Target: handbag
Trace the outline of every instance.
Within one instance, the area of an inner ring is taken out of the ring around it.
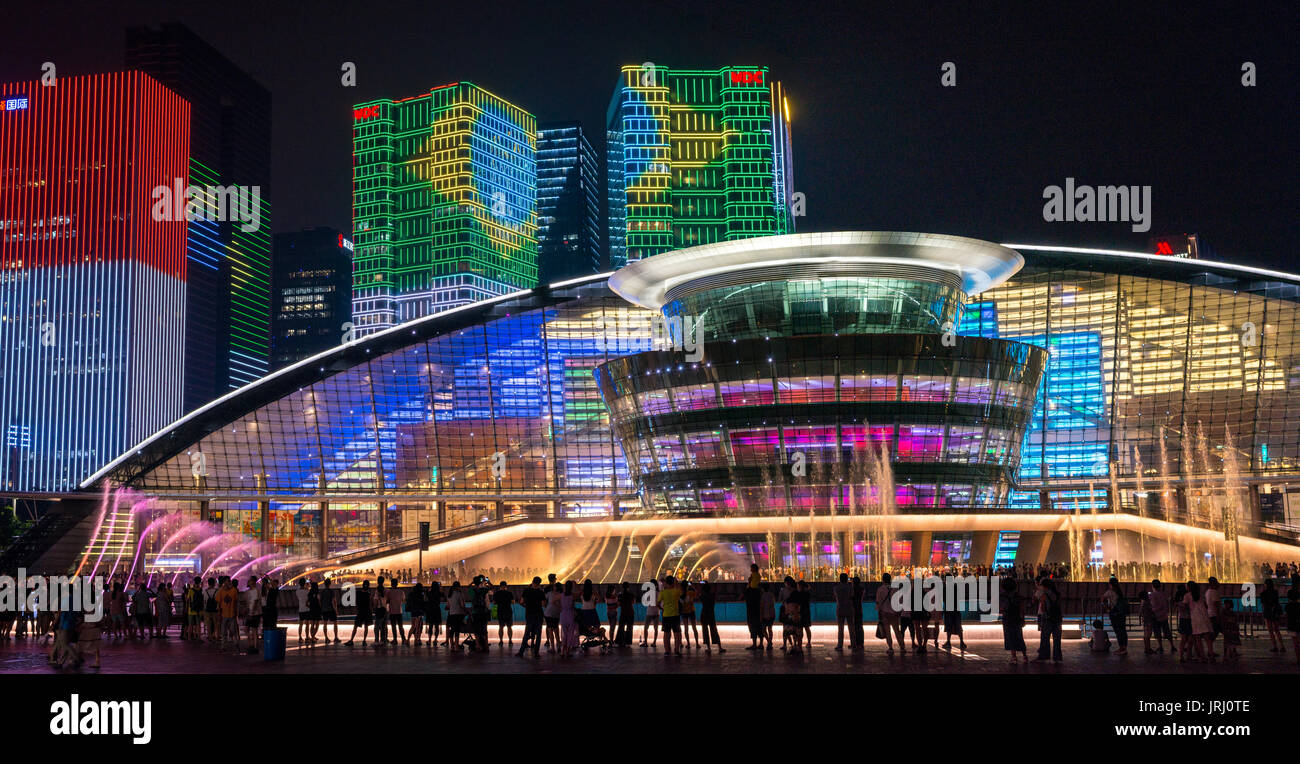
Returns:
[[[878,621],[876,629],[876,638],[880,639],[884,639],[886,636],[886,634],[883,622]]]

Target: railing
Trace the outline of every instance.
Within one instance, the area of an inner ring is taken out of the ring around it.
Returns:
[[[429,545],[497,529],[524,522],[549,522],[553,519],[525,513],[517,513],[498,519],[433,531],[429,535]],[[362,561],[385,554],[394,553],[417,547],[420,542],[419,535],[402,537],[366,547],[352,549],[340,554],[328,556],[327,561],[332,564],[344,565],[350,562]],[[560,520],[572,522],[573,518]]]
[[[1222,597],[1221,602],[1231,602],[1237,617],[1239,635],[1244,639],[1267,635],[1267,626],[1260,601],[1245,607],[1239,598]],[[1090,638],[1093,630],[1092,622],[1097,619],[1101,620],[1106,631],[1113,634],[1112,625],[1109,618],[1109,612],[1100,599],[1084,599],[1083,613],[1085,638]],[[1140,612],[1134,602],[1130,599],[1130,610],[1124,621],[1130,642],[1142,639],[1144,633]],[[1178,635],[1177,602],[1170,602],[1170,611],[1168,617],[1170,634]],[[1282,603],[1286,603],[1286,598],[1281,598]]]
[[[1256,529],[1260,538],[1282,541],[1284,543],[1300,543],[1300,526],[1296,526],[1281,524],[1265,523],[1257,526]]]

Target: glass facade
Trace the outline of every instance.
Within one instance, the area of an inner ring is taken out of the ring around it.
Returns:
[[[759,337],[783,337],[830,334],[856,334],[927,331],[937,333],[957,327],[965,297],[958,285],[897,278],[820,278],[807,280],[773,281],[708,289],[677,297],[664,306],[665,316],[699,323],[702,340],[708,342]]]
[[[332,348],[344,337],[351,317],[351,242],[340,232],[332,228],[320,227],[289,233],[276,234],[274,238],[275,266],[273,276],[273,368],[280,368]]]
[[[811,512],[850,513],[870,503],[872,513],[1003,510],[1019,464],[1019,447],[1030,418],[1048,354],[1034,345],[1002,338],[957,336],[956,330],[970,287],[1002,282],[1023,264],[1020,255],[984,242],[918,234],[845,234],[792,236],[688,249],[631,264],[611,279],[611,287],[637,305],[662,307],[671,343],[599,366],[597,379],[647,511],[791,515]]]
[[[535,286],[538,280],[537,227],[537,129],[534,115],[466,81],[435,88],[422,95],[399,100],[379,99],[354,106],[353,154],[354,162],[353,225],[354,247],[353,315],[359,337],[439,311]]]
[[[780,83],[772,81],[766,67],[725,67],[715,70],[674,69],[648,64],[623,66],[607,114],[607,190],[609,258],[611,268],[681,247],[793,232],[795,223],[788,204],[793,178],[788,102]]]
[[[1033,406],[1046,354],[1027,344],[968,338],[949,347],[933,334],[890,334],[839,337],[824,336],[797,343],[751,340],[705,346],[703,363],[681,364],[680,353],[652,351],[610,362],[598,369],[597,378],[611,410],[613,427],[644,491],[647,508],[656,511],[742,511],[747,514],[778,514],[850,506],[850,492],[864,484],[872,459],[891,461],[899,510],[999,509],[1019,459],[1020,440]]]
[[[186,184],[191,131],[191,106],[148,74],[125,72],[61,78],[56,88],[33,81],[0,86],[18,108],[0,113],[0,190],[0,490],[14,492],[70,492],[108,460],[185,411],[186,304],[199,291],[187,278],[187,225],[183,200],[159,216],[157,190]]]
[[[599,168],[595,153],[581,124],[570,122],[539,126],[537,144],[537,232],[539,283],[546,284],[601,273],[602,249],[599,196]]]
[[[1300,323],[1296,323],[1300,285],[1279,275],[1203,267],[1194,260],[1176,264],[1149,259],[1140,269],[1123,259],[1025,251],[1027,266],[1012,280],[979,296],[979,320],[968,306],[960,332],[1012,338],[1052,350],[1039,403],[1024,445],[1020,479],[1028,491],[1012,496],[1017,508],[1065,510],[1107,505],[1111,478],[1122,481],[1116,496],[1123,506],[1160,513],[1196,513],[1196,498],[1181,487],[1183,476],[1238,474],[1258,488],[1251,497],[1277,492],[1289,498],[1283,486],[1300,468],[1300,437],[1294,424],[1300,413]],[[1300,519],[1285,497],[1282,518]],[[1038,489],[1069,485],[1068,489],[1040,493]]]
[[[445,529],[513,514],[583,517],[673,511],[733,514],[822,511],[868,471],[871,457],[889,450],[901,513],[1001,507],[1002,512],[1140,511],[1209,524],[1204,494],[1236,480],[1249,488],[1248,518],[1260,525],[1298,523],[1289,499],[1300,487],[1300,279],[1198,261],[1023,250],[1026,266],[1008,281],[957,306],[959,342],[948,347],[936,333],[825,333],[787,344],[752,334],[706,344],[698,369],[655,346],[654,311],[632,306],[608,289],[603,277],[562,289],[525,292],[430,317],[279,372],[190,416],[124,455],[96,476],[153,498],[157,510],[181,510],[256,536],[264,516],[283,527],[272,512],[291,512],[292,540],[283,548],[302,555],[358,549],[399,534],[410,538],[421,519]],[[790,311],[805,288],[796,283],[769,303]],[[801,482],[791,471],[791,451],[803,451],[808,469]]]

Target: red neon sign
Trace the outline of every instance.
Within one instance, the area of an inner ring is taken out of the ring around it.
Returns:
[[[371,106],[354,110],[354,120],[359,121],[376,117],[378,116],[379,112],[377,104]]]
[[[1162,240],[1157,242],[1155,255],[1174,255],[1173,251],[1168,241]]]
[[[763,84],[763,72],[761,71],[730,71],[730,80],[732,85],[743,84]]]

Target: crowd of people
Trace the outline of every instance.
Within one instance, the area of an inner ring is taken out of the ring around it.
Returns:
[[[329,578],[292,580],[285,588],[273,577],[194,579],[177,585],[115,575],[105,596],[104,618],[92,621],[79,612],[0,613],[0,639],[34,637],[49,641],[51,665],[100,665],[100,641],[133,642],[172,637],[235,654],[258,654],[265,631],[293,624],[298,645],[306,650],[324,644],[431,647],[478,652],[488,651],[494,623],[497,644],[515,649],[515,605],[523,611],[523,622],[516,655],[538,657],[543,649],[564,658],[590,650],[662,644],[664,657],[682,656],[685,650],[724,651],[717,620],[718,591],[711,582],[666,575],[641,584],[604,585],[536,576],[520,592],[485,575],[476,575],[464,586],[458,581],[402,582],[390,573],[346,587]],[[1215,647],[1222,636],[1222,658],[1236,659],[1241,642],[1240,614],[1213,576],[1204,585],[1192,580],[1170,586],[1156,579],[1139,592],[1136,605],[1145,654],[1176,653],[1179,661],[1208,662],[1221,657]],[[898,608],[889,572],[871,592],[860,576],[841,572],[831,592],[834,603],[838,651],[864,649],[864,603],[873,601],[878,616],[875,633],[890,653],[938,649],[941,627],[947,649],[967,649],[960,609],[944,601],[938,610]],[[1004,646],[1012,663],[1030,660],[1023,630],[1032,611],[1040,634],[1036,660],[1060,662],[1064,615],[1056,579],[1051,570],[1026,568],[1002,571],[999,601]],[[754,564],[741,593],[751,650],[773,651],[779,627],[781,651],[797,655],[812,647],[813,599],[811,583],[786,575],[779,583],[766,580]],[[1258,602],[1273,652],[1286,652],[1289,632],[1292,651],[1300,661],[1300,572],[1287,579],[1265,578]],[[1091,621],[1090,650],[1104,652],[1128,654],[1131,600],[1114,577],[1099,602],[1105,616]],[[1034,573],[1032,595],[1021,595],[1017,573]],[[933,575],[979,574],[975,569],[935,570]],[[347,642],[342,641],[338,622],[352,619]]]
[[[892,564],[876,569],[860,567],[843,568],[830,565],[798,568],[785,566],[760,567],[762,578],[778,582],[788,576],[796,580],[834,582],[842,572],[866,580],[876,580],[880,574],[939,576],[1009,576],[1027,580],[1046,576],[1059,581],[1080,580],[1104,581],[1111,577],[1127,580],[1141,580],[1157,577],[1163,580],[1189,580],[1205,574],[1205,570],[1194,570],[1184,563],[1163,562],[1147,563],[1114,560],[1107,563],[1093,563],[1072,574],[1070,565],[1063,563],[1020,563],[999,565],[965,564],[953,561],[941,564],[917,565]],[[436,582],[443,588],[458,580],[468,580],[475,572],[492,581],[505,581],[512,585],[525,584],[533,578],[549,575],[544,569],[519,567],[490,567],[474,571],[461,564],[420,571],[412,568],[395,569],[346,569],[334,571],[332,575],[339,581],[373,579],[377,577],[411,583],[419,582],[427,587]],[[720,583],[744,582],[749,574],[742,568],[720,565],[700,568],[680,568],[661,571],[661,575]],[[1287,579],[1299,572],[1296,562],[1279,562],[1273,565],[1262,563],[1257,572],[1263,578]]]
[[[1145,655],[1163,653],[1167,641],[1170,653],[1177,653],[1179,661],[1211,662],[1220,657],[1215,648],[1218,637],[1223,637],[1223,659],[1238,658],[1242,639],[1239,613],[1232,600],[1224,596],[1219,581],[1212,575],[1204,585],[1192,580],[1175,585],[1171,596],[1162,582],[1156,578],[1138,594],[1138,610]],[[1286,653],[1286,641],[1282,633],[1290,632],[1293,652],[1300,662],[1300,575],[1291,575],[1286,606],[1281,605],[1282,592],[1274,577],[1265,578],[1263,591],[1259,593],[1259,606],[1270,641],[1270,652]],[[1129,638],[1127,626],[1131,604],[1117,580],[1112,577],[1102,601],[1107,611],[1106,616],[1115,637],[1115,654],[1127,655]],[[1093,652],[1110,652],[1111,644],[1105,621],[1093,620],[1090,648]],[[1176,643],[1170,626],[1172,614],[1180,640]]]

